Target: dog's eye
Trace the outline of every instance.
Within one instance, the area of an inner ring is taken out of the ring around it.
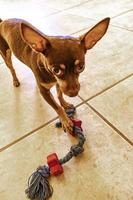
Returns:
[[[80,64],[76,66],[76,70],[79,74],[80,73],[84,70],[85,66],[84,64],[82,65]]]
[[[60,76],[64,73],[63,72],[59,67],[53,67],[52,70],[53,74],[59,76]]]

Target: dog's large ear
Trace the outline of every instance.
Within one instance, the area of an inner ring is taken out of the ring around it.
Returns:
[[[31,46],[34,50],[38,52],[42,52],[44,53],[46,49],[50,46],[50,43],[48,39],[39,32],[39,30],[37,30],[23,23],[21,25],[21,31],[23,39],[25,40],[27,44]]]
[[[90,30],[86,33],[80,37],[81,43],[84,44],[86,50],[90,49],[103,37],[107,30],[109,24],[110,18],[106,18],[104,19],[97,24]]]

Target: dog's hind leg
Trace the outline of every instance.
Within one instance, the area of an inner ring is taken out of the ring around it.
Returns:
[[[18,78],[17,78],[15,70],[12,63],[11,56],[11,50],[9,49],[7,49],[6,52],[5,62],[7,66],[10,70],[13,78],[13,84],[16,88],[17,87],[20,85]]]
[[[11,51],[7,43],[6,44],[6,40],[5,42],[0,36],[0,53],[5,62],[7,66],[10,70],[13,78],[13,84],[16,88],[17,87],[20,85],[18,78],[17,78],[15,70],[12,63],[11,56]]]

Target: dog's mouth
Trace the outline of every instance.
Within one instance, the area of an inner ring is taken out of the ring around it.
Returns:
[[[71,84],[67,84],[64,86],[63,84],[58,86],[60,86],[60,88],[61,92],[66,95],[70,97],[76,97],[78,95],[80,88],[80,84],[78,83],[74,83],[76,84],[71,85],[73,84],[69,85]]]

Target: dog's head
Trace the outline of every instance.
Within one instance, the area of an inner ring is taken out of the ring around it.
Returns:
[[[79,76],[80,73],[84,70],[85,64],[85,54],[88,49],[90,49],[103,37],[107,30],[109,24],[110,18],[105,18],[97,24],[90,30],[88,32],[77,38],[76,38],[69,36],[64,37],[62,36],[53,37],[47,36],[43,34],[39,31],[32,27],[24,23],[21,27],[24,40],[32,47],[32,49],[40,53],[41,55],[41,62],[45,69],[49,71],[55,78],[60,87],[61,91],[65,94],[72,97],[77,95],[79,91],[80,87],[80,84],[78,80]]]

